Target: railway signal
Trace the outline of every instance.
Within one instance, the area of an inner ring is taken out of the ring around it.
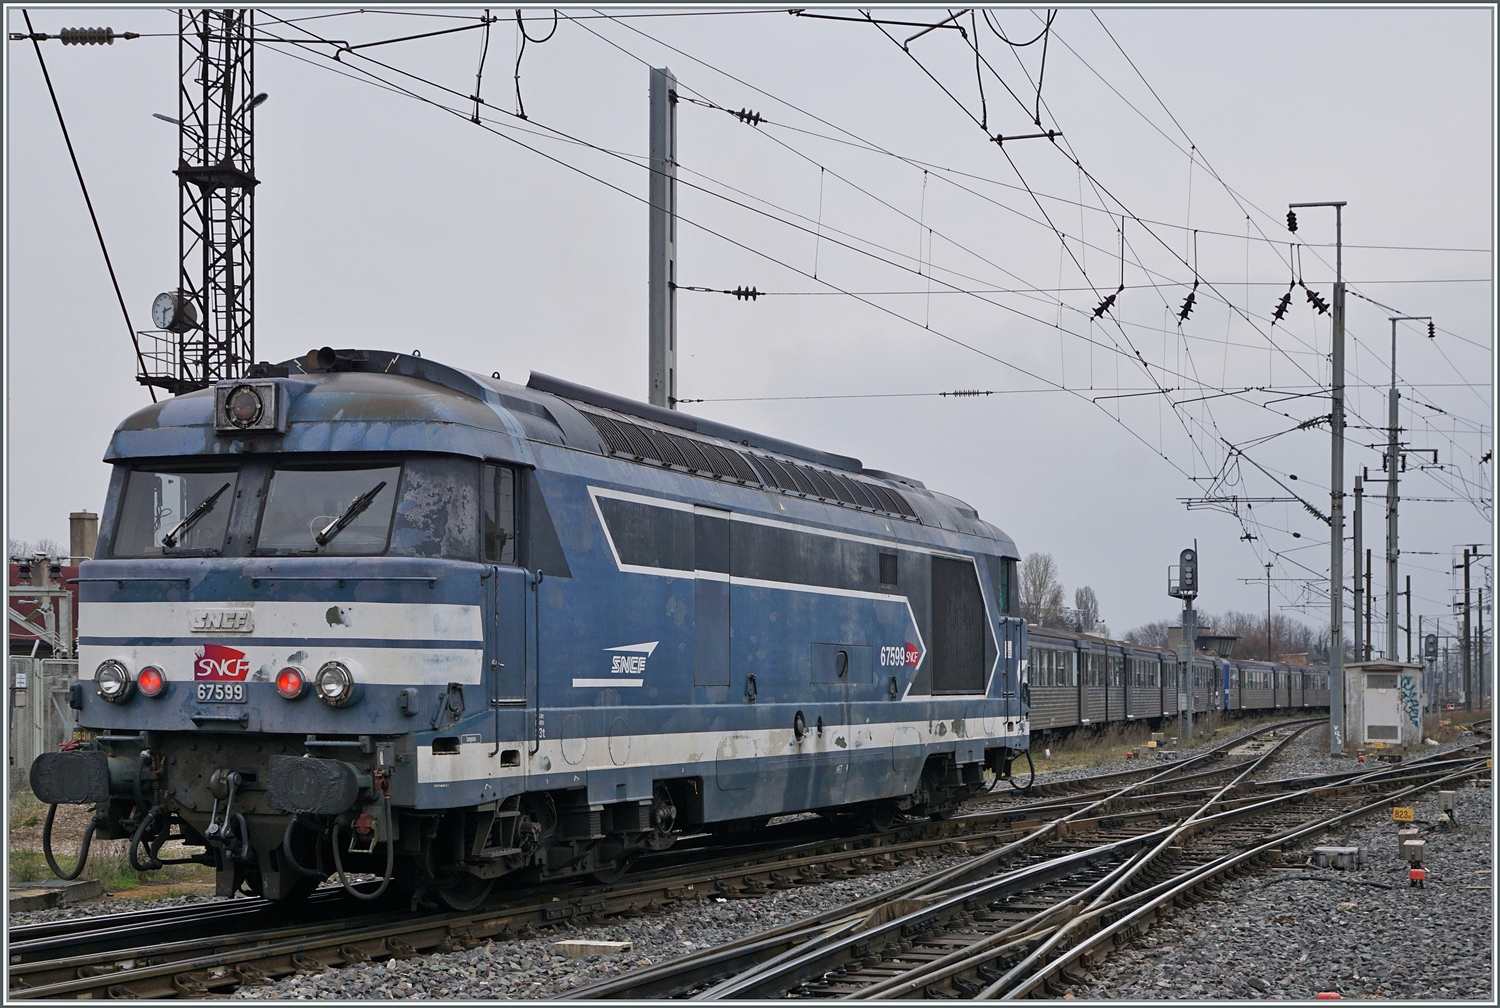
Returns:
[[[1185,714],[1185,739],[1193,738],[1192,719],[1194,700],[1194,657],[1196,650],[1197,617],[1193,604],[1199,588],[1198,555],[1195,540],[1194,548],[1181,550],[1174,580],[1173,568],[1169,568],[1168,595],[1184,600],[1182,640],[1186,655],[1179,663],[1179,697],[1186,677],[1186,707],[1179,698],[1179,710]]]

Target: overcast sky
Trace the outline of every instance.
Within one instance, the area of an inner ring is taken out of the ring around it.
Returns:
[[[1455,544],[1490,542],[1493,426],[1494,20],[1492,9],[1061,9],[1041,42],[1043,11],[1008,7],[899,45],[918,29],[760,13],[636,18],[651,8],[567,9],[548,42],[527,44],[518,70],[527,123],[517,118],[515,16],[492,25],[483,76],[484,128],[469,121],[482,29],[360,50],[335,64],[314,37],[358,44],[465,25],[478,9],[436,7],[295,21],[347,9],[271,9],[259,15],[255,87],[271,97],[256,113],[256,357],[279,361],[325,344],[408,351],[524,384],[532,369],[641,399],[646,397],[647,67],[670,66],[687,101],[679,106],[679,283],[770,292],[753,303],[714,293],[679,292],[679,391],[688,411],[862,459],[967,500],[1028,552],[1053,553],[1068,591],[1091,584],[1114,631],[1173,614],[1164,569],[1196,538],[1203,561],[1202,609],[1264,611],[1267,561],[1278,610],[1321,625],[1328,529],[1290,496],[1328,512],[1328,425],[1296,426],[1328,414],[1330,323],[1297,288],[1283,322],[1270,316],[1294,278],[1332,298],[1334,211],[1302,210],[1296,236],[1284,229],[1288,202],[1343,200],[1351,410],[1346,490],[1363,466],[1380,476],[1392,315],[1434,315],[1436,338],[1415,322],[1397,330],[1404,439],[1437,453],[1441,469],[1408,470],[1401,485],[1402,572],[1413,575],[1415,614],[1447,613]],[[30,43],[6,43],[8,530],[11,538],[67,540],[67,512],[102,507],[108,472],[100,460],[115,424],[148,400]],[[158,36],[87,48],[41,43],[136,329],[149,329],[151,298],[176,285],[176,128],[151,113],[176,114],[176,15],[165,9],[32,8],[36,30],[101,25]],[[1233,514],[1184,508],[1182,497],[1279,497]],[[935,23],[947,8],[880,9],[880,19]],[[1371,502],[1365,542],[1383,554],[1384,506]],[[458,116],[375,83],[370,74],[465,113]],[[548,36],[551,11],[526,11],[530,36]],[[1095,307],[1121,284],[1122,221],[1125,289],[1097,321]],[[995,144],[991,138],[1037,132],[1063,135]],[[7,8],[8,31],[25,31],[19,8]],[[953,399],[933,393],[968,389],[996,394]],[[1192,313],[1176,318],[1197,279]],[[725,113],[758,111],[759,126]]]

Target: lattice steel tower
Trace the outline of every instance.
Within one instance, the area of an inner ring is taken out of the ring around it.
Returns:
[[[209,386],[218,380],[239,377],[254,358],[254,228],[254,110],[267,96],[254,93],[253,9],[180,10],[179,15],[179,165],[178,169],[180,218],[178,290],[159,295],[152,309],[157,332],[142,333],[147,372],[136,380],[177,394]]]

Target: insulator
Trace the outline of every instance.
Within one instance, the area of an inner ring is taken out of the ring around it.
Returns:
[[[1273,314],[1273,325],[1277,322],[1283,319],[1289,307],[1291,299],[1291,289],[1282,296],[1278,305]]]
[[[1326,314],[1329,310],[1328,304],[1315,291],[1310,288],[1304,288],[1307,295],[1307,299],[1317,310],[1321,314]]]
[[[764,121],[761,115],[757,112],[743,108],[736,112],[730,113],[743,122],[756,127]]]
[[[1104,298],[1094,311],[1093,318],[1098,319],[1107,311],[1111,309],[1119,292],[1116,292]]]
[[[1296,232],[1298,228],[1298,224],[1296,215],[1294,211],[1289,210],[1287,214],[1287,230],[1292,233]]]
[[[1179,313],[1179,321],[1186,321],[1194,307],[1196,291],[1190,291]]]
[[[737,287],[731,293],[739,300],[755,300],[762,294],[753,286],[751,287]]]
[[[1435,338],[1435,324],[1429,320],[1428,327],[1428,338]]]
[[[63,45],[98,45],[105,44],[112,45],[116,35],[111,28],[65,28],[60,30],[58,37]]]

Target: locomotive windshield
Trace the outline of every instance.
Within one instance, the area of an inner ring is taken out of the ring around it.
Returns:
[[[401,468],[397,466],[373,468],[313,469],[301,468],[278,468],[273,471],[255,549],[256,553],[318,553],[336,555],[371,555],[385,552]]]
[[[162,469],[140,469],[130,472],[121,510],[112,554],[119,557],[134,557],[222,552],[238,475],[235,469],[185,471]]]

